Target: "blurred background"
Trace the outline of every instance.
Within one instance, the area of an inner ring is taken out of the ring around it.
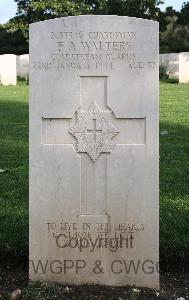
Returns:
[[[111,14],[131,16],[156,20],[160,22],[160,53],[166,53],[189,52],[189,2],[183,2],[183,0],[167,0],[163,1],[159,0],[83,0],[85,1],[77,0],[0,0],[0,54],[7,54],[9,53],[19,55],[28,53],[28,28],[30,23],[63,16],[68,16],[86,14]]]

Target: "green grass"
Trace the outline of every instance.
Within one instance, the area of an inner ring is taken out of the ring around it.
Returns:
[[[160,88],[160,131],[168,131],[168,135],[160,136],[160,243],[161,253],[167,255],[176,253],[182,255],[186,254],[189,248],[189,175],[189,85],[182,85],[161,83]]]
[[[0,251],[5,253],[10,250],[21,253],[26,251],[28,242],[28,86],[24,85],[15,86],[0,86],[0,169],[5,170],[5,172],[0,172]]]
[[[188,233],[189,227],[189,193],[188,189],[189,183],[188,169],[189,145],[189,85],[184,85],[160,83],[160,131],[168,131],[168,135],[160,136],[160,245],[162,255],[179,254],[185,254],[189,245],[189,237]],[[1,252],[14,251],[22,253],[27,251],[28,241],[28,86],[21,84],[15,87],[6,87],[0,86],[0,168],[6,171],[0,174],[0,242]]]

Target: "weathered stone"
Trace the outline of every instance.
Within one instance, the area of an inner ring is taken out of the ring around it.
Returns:
[[[180,53],[179,56],[179,83],[187,83],[188,85],[189,81],[189,52],[183,52],[185,53]]]
[[[0,84],[7,85],[16,85],[17,81],[16,66],[16,55],[10,54],[6,54],[4,55],[0,55]]]
[[[182,52],[180,53],[174,53],[160,54],[160,65],[163,65],[167,67],[167,70],[170,78],[175,78],[179,80],[179,83],[189,83],[189,52]]]
[[[19,300],[21,297],[21,291],[22,290],[18,289],[16,290],[11,294],[10,299],[11,300]]]
[[[22,78],[28,79],[29,75],[29,54],[22,54],[24,55],[17,56],[17,76],[21,77]]]
[[[158,58],[158,23],[141,19],[113,16],[79,16],[50,20],[30,25],[30,237],[30,279],[72,284],[97,284],[118,286],[127,285],[145,286],[152,288],[159,288],[158,262],[159,258],[158,171],[158,71],[159,67]],[[47,270],[33,269],[40,261]],[[128,270],[130,265],[134,264],[136,269]]]

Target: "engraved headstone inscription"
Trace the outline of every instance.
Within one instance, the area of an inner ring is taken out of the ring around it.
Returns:
[[[158,30],[158,22],[141,19],[118,16],[76,16],[49,20],[30,25],[30,279],[67,284],[97,284],[113,286],[133,285],[154,288],[159,288],[159,275],[158,271],[159,249],[158,163],[158,71],[159,67]]]

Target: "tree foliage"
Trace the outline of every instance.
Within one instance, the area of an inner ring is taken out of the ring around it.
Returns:
[[[3,54],[17,54],[17,55],[21,54],[28,53],[28,44],[24,36],[23,35],[22,31],[17,28],[16,30],[13,30],[12,27],[7,24],[5,25],[0,25],[0,55]]]
[[[189,1],[188,3],[184,3],[180,12],[176,12],[171,6],[167,8],[165,13],[160,12],[159,16],[160,26],[160,50],[162,53],[171,52],[189,52]]]
[[[17,4],[18,8],[18,15],[25,15],[29,22],[35,22],[41,20],[48,19],[54,17],[58,17],[72,15],[77,15],[89,13],[96,14],[110,14],[125,15],[139,17],[148,17],[150,18],[156,15],[157,11],[157,7],[163,0],[82,0],[43,0],[14,0]]]
[[[10,20],[7,24],[0,27],[0,53],[21,53],[28,52],[28,28],[30,23],[65,16],[71,16],[85,14],[125,15],[130,16],[158,20],[160,23],[160,46],[161,52],[170,52],[189,51],[189,2],[184,2],[180,12],[175,11],[172,7],[168,7],[165,12],[161,11],[158,6],[163,0],[82,0],[14,0],[17,4],[17,13],[16,17]]]
[[[15,0],[16,3],[18,8],[17,15],[21,16],[25,16],[27,23],[31,23],[48,19],[57,17],[66,16],[71,16],[89,13],[90,9],[90,7],[85,1],[77,0],[74,1],[70,0],[19,0]]]

